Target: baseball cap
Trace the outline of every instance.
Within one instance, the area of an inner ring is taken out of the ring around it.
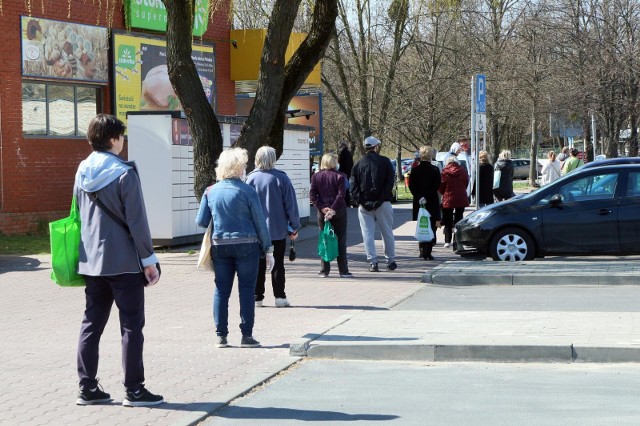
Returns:
[[[382,142],[380,140],[374,137],[370,136],[366,138],[365,137],[364,144],[365,148],[373,147],[378,145]]]

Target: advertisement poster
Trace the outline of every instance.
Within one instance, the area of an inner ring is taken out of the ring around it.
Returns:
[[[127,111],[181,110],[182,108],[169,80],[166,56],[166,43],[162,40],[136,35],[117,33],[113,37],[114,67],[115,71],[114,80],[114,103],[116,116],[126,122],[126,115]],[[199,45],[192,45],[192,57],[208,100],[215,110],[215,58],[212,45]]]
[[[22,65],[22,75],[43,78],[51,78],[68,80],[85,81],[96,83],[108,83],[108,32],[106,28],[45,19],[21,16]]]
[[[166,32],[167,24],[167,11],[162,1],[134,0],[126,0],[125,5],[127,12],[125,16],[130,27],[135,28],[147,29],[157,31]],[[208,14],[210,10],[208,0],[196,0],[194,7],[193,35],[201,37],[206,31],[208,26]]]
[[[300,94],[293,97],[288,106],[288,111],[297,110],[304,110],[314,112],[313,115],[288,118],[287,123],[294,124],[313,127],[316,130],[309,132],[309,147],[310,155],[320,155],[324,154],[322,124],[322,97],[318,92],[313,94]],[[254,97],[242,96],[236,96],[236,114],[240,116],[248,116],[254,101]]]

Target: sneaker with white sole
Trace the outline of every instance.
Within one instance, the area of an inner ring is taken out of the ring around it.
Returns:
[[[444,243],[444,246],[442,247],[447,248],[451,247],[451,243]]]
[[[241,344],[240,346],[244,348],[258,347],[260,346],[260,342],[256,341],[252,336],[243,336],[241,340]]]
[[[289,301],[285,298],[276,298],[275,301],[275,305],[277,308],[286,307],[290,307],[290,305]]]
[[[261,300],[259,301],[255,301],[255,306],[258,307],[263,307],[263,301]]]
[[[103,391],[99,385],[93,390],[87,389],[80,389],[78,395],[76,402],[77,405],[83,405],[81,406],[99,404],[111,402],[113,400],[110,396],[110,394]]]
[[[158,405],[164,403],[164,400],[162,396],[153,394],[149,391],[143,385],[136,391],[126,391],[125,396],[123,400],[122,405],[128,407],[134,407],[151,406]]]
[[[226,336],[217,336],[217,340],[216,347],[220,348],[224,348],[228,347],[228,341]]]

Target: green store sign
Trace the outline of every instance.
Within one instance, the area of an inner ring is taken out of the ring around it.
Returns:
[[[167,24],[167,13],[164,5],[161,0],[126,0],[125,6],[127,10],[126,18],[129,27],[134,28],[139,28],[163,32],[166,32]],[[195,3],[193,33],[194,36],[201,36],[206,32],[208,24],[208,20],[209,0],[196,0]]]

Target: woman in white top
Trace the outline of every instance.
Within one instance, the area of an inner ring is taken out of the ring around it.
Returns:
[[[558,179],[561,175],[561,163],[556,158],[555,151],[549,151],[547,155],[549,161],[543,167],[541,171],[542,176],[541,185],[546,185]]]

